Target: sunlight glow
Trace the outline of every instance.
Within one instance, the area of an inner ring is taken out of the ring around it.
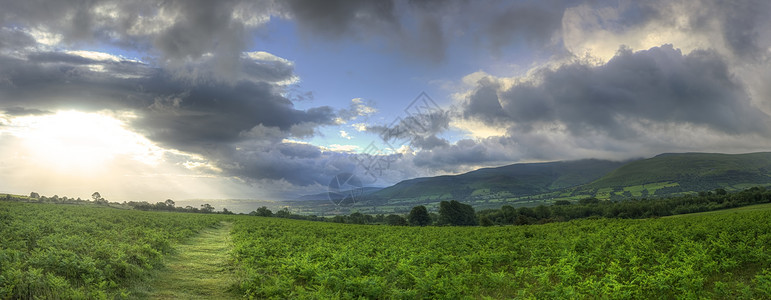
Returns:
[[[95,172],[118,157],[128,158],[133,161],[151,165],[158,164],[164,151],[142,136],[127,129],[122,121],[106,115],[95,113],[86,113],[75,111],[62,111],[55,114],[39,116],[27,116],[10,119],[11,128],[10,133],[20,139],[29,159],[41,165],[59,171],[84,172]]]

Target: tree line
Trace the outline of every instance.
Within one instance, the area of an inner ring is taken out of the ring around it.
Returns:
[[[516,225],[539,224],[586,218],[647,218],[710,211],[771,202],[771,192],[763,187],[754,187],[739,192],[729,193],[722,189],[695,194],[662,198],[648,199],[644,198],[640,199],[633,198],[614,201],[602,201],[595,198],[587,198],[574,202],[564,200],[558,201],[549,206],[525,207],[515,208],[506,204],[499,209],[492,209],[480,211],[477,215],[481,225]]]
[[[187,206],[176,206],[176,204],[172,199],[168,199],[162,202],[158,202],[154,204],[146,201],[130,201],[121,203],[115,202],[110,202],[106,199],[98,192],[94,192],[89,199],[61,197],[54,195],[50,197],[43,196],[36,192],[31,192],[29,196],[21,196],[6,194],[0,199],[7,201],[49,203],[74,204],[86,204],[109,205],[111,204],[120,206],[121,205],[127,206],[133,209],[145,211],[169,211],[195,213],[209,213],[232,214],[234,213],[223,207],[222,211],[215,211],[215,207],[207,203],[203,204],[199,207]]]
[[[396,226],[417,226],[440,225],[467,226],[477,225],[477,220],[473,206],[453,200],[451,201],[441,201],[438,213],[430,213],[426,207],[421,205],[412,208],[409,214],[405,215],[390,214],[388,215],[381,214],[375,215],[363,214],[359,212],[355,212],[348,215],[339,215],[332,217],[320,217],[313,215],[305,216],[307,215],[292,214],[286,207],[274,213],[267,207],[263,206],[254,211],[250,212],[248,215],[266,217],[273,217],[317,221],[322,221],[338,223],[359,224],[384,224]]]
[[[572,202],[567,200],[559,200],[551,205],[541,205],[534,207],[522,207],[516,208],[510,205],[504,205],[499,209],[488,209],[476,212],[472,206],[454,200],[440,202],[437,213],[430,212],[422,205],[414,207],[407,215],[390,214],[368,215],[357,212],[347,215],[338,215],[330,218],[292,214],[285,208],[275,213],[263,206],[249,214],[254,216],[273,217],[356,224],[384,224],[396,226],[468,226],[517,225],[540,224],[586,218],[647,218],[717,210],[771,202],[771,191],[763,187],[754,187],[742,191],[730,193],[722,189],[695,194],[660,198],[634,198],[604,201],[591,197]]]

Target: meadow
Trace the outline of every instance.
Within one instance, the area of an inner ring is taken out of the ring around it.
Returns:
[[[201,233],[226,224],[232,228],[230,232],[218,230],[229,237],[230,244],[221,270],[231,270],[233,282],[220,288],[237,297],[260,299],[497,299],[520,298],[554,299],[575,298],[732,298],[759,299],[771,297],[771,208],[769,204],[668,218],[634,219],[585,219],[539,225],[474,227],[417,227],[343,224],[262,217],[124,210],[98,206],[0,202],[0,299],[24,298],[101,299],[146,297],[136,291],[156,280],[155,272],[166,270],[166,258],[180,256]]]
[[[771,206],[763,204],[762,209],[729,211],[703,215],[636,220],[624,219],[587,219],[541,225],[483,227],[398,227],[315,223],[285,219],[247,218],[237,220],[233,227],[234,255],[241,277],[240,292],[251,298],[376,299],[472,299],[535,298],[539,299],[590,298],[769,298],[771,293]]]
[[[202,229],[215,226],[220,222],[218,216],[199,214],[166,213],[125,210],[93,205],[78,205],[27,203],[0,201],[0,299],[90,299],[133,298],[132,290],[145,285],[154,270],[162,267],[163,257],[173,253],[175,244],[196,234]]]

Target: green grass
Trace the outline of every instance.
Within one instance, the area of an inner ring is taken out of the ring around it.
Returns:
[[[198,235],[177,246],[174,254],[164,260],[165,268],[155,274],[149,299],[231,299],[237,296],[231,292],[231,287],[236,281],[228,261],[232,246],[229,235],[232,223],[222,222],[221,226],[204,230]]]
[[[697,184],[712,187],[720,184],[729,185],[740,183],[767,183],[769,179],[766,171],[771,165],[771,153],[764,152],[762,153],[734,154],[692,153],[670,154],[663,154],[652,158],[631,162],[609,173],[605,176],[587,185],[590,188],[619,187],[633,186],[666,181],[692,185]]]
[[[240,276],[239,291],[248,297],[278,299],[292,298],[309,299],[603,299],[768,299],[771,295],[771,258],[769,254],[771,205],[740,209],[729,213],[637,220],[623,219],[575,220],[569,222],[524,226],[462,227],[395,227],[321,223],[265,218],[237,218],[233,228],[234,254]]]
[[[163,268],[163,258],[173,252],[174,246],[208,227],[216,225],[222,217],[212,215],[134,211],[87,204],[72,205],[0,201],[0,299],[110,299],[139,297],[134,290],[148,285],[151,275],[159,268]]]
[[[704,215],[715,215],[726,214],[747,212],[756,211],[762,211],[771,210],[771,203],[762,204],[752,205],[734,208],[719,210],[703,212],[684,214],[667,216],[663,218],[676,218],[697,216]]]

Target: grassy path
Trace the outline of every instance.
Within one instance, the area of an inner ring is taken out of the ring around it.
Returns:
[[[150,299],[228,299],[239,298],[228,290],[234,281],[232,271],[228,265],[228,253],[232,247],[229,235],[232,223],[223,222],[221,227],[206,229],[197,236],[178,246],[177,253],[169,256],[165,262],[166,268],[160,271],[152,285]]]

